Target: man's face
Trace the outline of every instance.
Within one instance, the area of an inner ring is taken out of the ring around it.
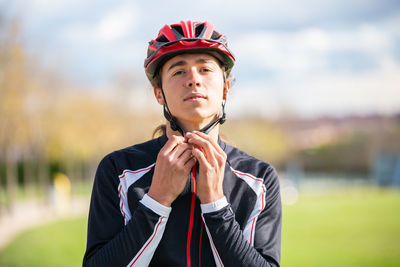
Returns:
[[[216,116],[220,110],[223,97],[224,87],[223,72],[216,58],[207,54],[182,54],[169,59],[163,66],[160,71],[162,81],[162,85],[168,106],[173,116],[177,118],[180,123],[199,123],[204,125],[212,121]],[[156,87],[155,94],[158,102],[163,105],[164,103],[160,89]]]

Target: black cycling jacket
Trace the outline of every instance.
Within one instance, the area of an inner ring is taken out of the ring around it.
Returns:
[[[281,232],[281,205],[278,175],[272,166],[249,155],[219,140],[219,144],[227,155],[223,187],[225,198],[203,206],[193,191],[196,169],[192,170],[185,189],[169,208],[150,198],[147,194],[151,184],[154,168],[158,153],[168,139],[164,135],[155,139],[111,153],[100,162],[94,181],[88,221],[87,246],[83,261],[83,266],[258,266],[280,266]]]

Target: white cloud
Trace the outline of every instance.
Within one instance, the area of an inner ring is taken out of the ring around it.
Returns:
[[[128,38],[134,34],[140,21],[140,12],[137,6],[132,3],[125,4],[122,4],[110,10],[101,17],[96,23],[81,22],[68,24],[61,34],[61,38],[69,42],[82,45],[86,44],[99,46],[99,45],[112,43],[123,39]]]
[[[371,112],[388,113],[398,112],[400,105],[400,65],[393,61],[389,61],[380,69],[367,72],[353,74],[343,73],[335,74],[331,73],[327,73],[319,75],[308,74],[294,78],[289,78],[289,82],[269,82],[261,81],[238,84],[238,88],[234,86],[228,105],[232,115],[239,115],[244,113],[257,114],[268,117],[276,118],[286,114],[294,114],[302,116],[314,116],[320,114],[334,114],[339,115],[351,113],[362,114]]]
[[[78,7],[82,5],[82,1],[78,0],[56,0],[58,1],[50,0],[33,0],[29,1],[18,1],[28,12],[27,14],[33,14],[38,19],[43,19],[52,17],[56,17],[60,14],[65,14],[66,11]]]
[[[131,3],[131,4],[118,7],[112,10],[101,19],[95,29],[95,35],[97,39],[108,42],[111,41],[116,41],[128,36],[132,34],[136,28],[135,25],[137,25],[139,20],[139,12],[137,12],[137,8]]]
[[[243,64],[248,72],[264,73],[270,76],[258,77],[256,81],[244,81],[238,83],[237,93],[232,95],[233,106],[232,110],[233,114],[239,114],[244,111],[259,114],[270,117],[277,117],[287,113],[310,116],[322,113],[329,114],[337,114],[379,112],[385,113],[398,112],[400,105],[400,65],[393,54],[395,41],[400,35],[399,31],[387,26],[363,24],[355,28],[330,31],[319,28],[308,28],[293,32],[275,32],[261,31],[244,34],[235,38],[231,42],[239,64]],[[356,64],[353,70],[346,69],[345,65],[333,68],[332,63],[340,53],[348,62],[357,61],[356,57],[352,58],[353,52],[361,57],[361,67]],[[363,68],[363,57],[367,58],[365,62],[373,61],[373,67]]]
[[[73,23],[64,28],[62,32],[61,31],[60,36],[63,41],[67,41],[69,43],[81,44],[82,45],[93,42],[92,27],[89,25],[77,23]]]
[[[319,77],[310,77],[294,87],[292,91],[292,95],[288,96],[293,104],[304,114],[311,115],[317,111],[321,112],[338,114],[351,112],[358,113],[378,112],[389,113],[398,111],[400,106],[400,66],[398,65],[393,68],[367,73],[356,75],[331,75]]]
[[[235,87],[233,87],[227,101],[226,108],[227,113],[229,117],[239,117],[245,115],[251,115],[264,116],[270,118],[277,118],[282,114],[283,110],[283,100],[278,93],[262,83],[254,83]]]
[[[293,74],[303,74],[308,72],[319,73],[329,72],[331,65],[329,60],[332,54],[344,52],[349,53],[353,52],[362,54],[376,61],[377,65],[384,64],[383,59],[391,57],[390,52],[394,44],[393,36],[387,33],[384,28],[379,28],[372,25],[362,25],[359,27],[351,30],[331,31],[324,30],[320,28],[308,28],[293,32],[274,32],[262,31],[246,33],[236,36],[231,42],[234,51],[238,59],[249,65],[255,64],[259,67],[277,71],[284,75]]]

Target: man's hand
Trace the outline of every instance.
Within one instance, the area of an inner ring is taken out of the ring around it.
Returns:
[[[187,182],[191,168],[192,168],[196,161],[192,154],[192,146],[185,142],[183,137],[172,135],[162,149],[160,151],[157,157],[152,183],[148,195],[158,202],[166,206],[171,206],[171,204],[183,190]]]
[[[197,194],[202,204],[214,202],[224,196],[222,187],[224,175],[226,159],[227,157],[225,153],[217,143],[209,136],[203,133],[196,131],[186,134],[187,143],[193,146],[192,154],[199,161],[199,177],[197,178],[196,185]]]

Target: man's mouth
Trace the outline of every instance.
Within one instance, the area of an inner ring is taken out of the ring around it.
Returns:
[[[190,94],[184,98],[184,101],[193,102],[205,100],[207,98],[204,94],[198,93],[192,93]]]

